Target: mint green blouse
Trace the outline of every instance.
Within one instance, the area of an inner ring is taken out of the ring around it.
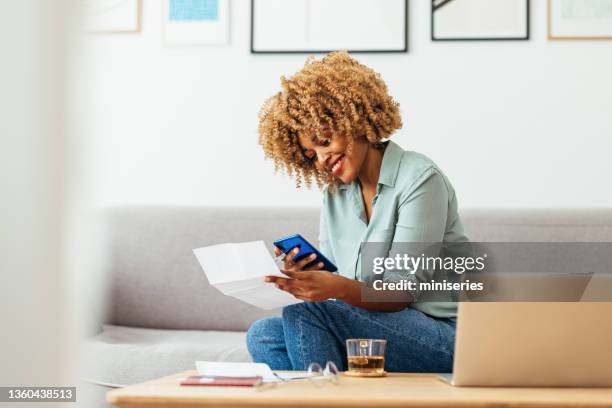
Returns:
[[[450,182],[438,167],[427,157],[418,153],[404,150],[392,141],[388,141],[384,152],[376,194],[373,200],[371,220],[368,224],[360,186],[357,181],[342,185],[332,190],[324,189],[322,210],[320,220],[320,249],[338,268],[338,273],[348,278],[361,280],[361,266],[360,255],[362,242],[400,242],[404,243],[461,242],[467,241],[459,215],[456,194]],[[456,317],[457,306],[455,302],[421,302],[417,300],[410,306],[434,317]]]

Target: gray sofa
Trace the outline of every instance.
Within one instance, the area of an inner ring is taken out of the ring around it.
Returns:
[[[248,361],[249,357],[245,345],[245,332],[254,320],[280,311],[264,312],[220,293],[208,284],[205,276],[192,252],[193,248],[219,243],[262,240],[269,244],[276,238],[298,232],[313,242],[317,242],[318,210],[313,208],[224,208],[202,207],[125,207],[108,210],[108,220],[110,249],[107,260],[108,276],[108,309],[100,333],[85,342],[82,377],[99,384],[120,385],[131,384],[193,368],[195,360]],[[612,241],[612,210],[466,210],[461,213],[470,240],[483,242],[538,241]]]

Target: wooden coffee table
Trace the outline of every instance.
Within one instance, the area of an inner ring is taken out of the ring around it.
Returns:
[[[573,389],[565,388],[465,388],[453,387],[442,381],[434,374],[421,374],[393,373],[383,378],[360,378],[343,376],[338,386],[330,383],[320,387],[313,386],[308,380],[297,380],[275,386],[266,386],[258,388],[232,387],[180,387],[178,378],[197,374],[194,370],[111,391],[107,395],[107,401],[121,408],[154,407],[193,407],[208,406],[237,408],[242,407],[351,407],[539,407],[612,407],[612,388]]]

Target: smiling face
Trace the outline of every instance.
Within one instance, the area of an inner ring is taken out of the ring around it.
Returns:
[[[281,90],[265,101],[259,113],[259,142],[263,149],[265,157],[272,160],[277,170],[283,170],[296,179],[296,186],[316,184],[320,188],[338,183],[349,183],[357,177],[367,185],[377,180],[383,142],[402,126],[399,105],[389,94],[386,85],[378,73],[354,59],[345,51],[331,53],[319,60],[308,59],[302,69],[292,76],[281,78]],[[334,130],[327,145],[320,142],[328,137],[321,133],[323,129]],[[312,159],[305,159],[305,155]]]
[[[363,138],[354,139],[349,150],[349,139],[345,134],[328,132],[322,136],[328,142],[318,142],[317,140],[303,134],[298,135],[298,140],[305,157],[313,163],[319,171],[328,173],[343,183],[347,184],[357,179],[363,166],[365,160],[370,146],[368,142]]]

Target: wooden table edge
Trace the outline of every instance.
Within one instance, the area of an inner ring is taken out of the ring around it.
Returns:
[[[291,401],[260,399],[248,399],[243,395],[209,396],[205,398],[184,396],[179,399],[174,399],[171,395],[167,398],[156,396],[135,396],[123,395],[123,390],[129,387],[152,385],[165,381],[175,381],[179,378],[195,375],[195,370],[189,370],[171,375],[121,388],[112,390],[106,393],[106,401],[110,404],[121,407],[162,406],[209,406],[237,408],[241,407],[258,408],[280,407],[289,405],[293,408],[318,407],[351,408],[366,406],[378,406],[377,403],[389,408],[404,407],[443,408],[454,407],[497,408],[501,406],[505,408],[542,408],[557,407],[561,408],[600,407],[612,408],[612,388],[602,388],[611,392],[610,402],[600,401],[590,401],[586,400],[579,402],[573,400],[561,402],[530,400],[509,400],[504,402],[487,400],[481,401],[467,400],[443,401],[432,399],[431,401],[420,399],[409,401],[403,400],[361,401],[367,405],[356,404],[354,398],[343,401],[339,399],[329,400],[323,399],[317,400]],[[452,389],[476,389],[489,390],[500,389],[508,392],[534,389],[551,390],[551,388],[523,387],[454,387],[444,381],[435,374],[409,373],[390,373],[391,377],[398,375],[413,377],[430,381],[435,380]],[[558,388],[563,390],[589,391],[597,388]]]

